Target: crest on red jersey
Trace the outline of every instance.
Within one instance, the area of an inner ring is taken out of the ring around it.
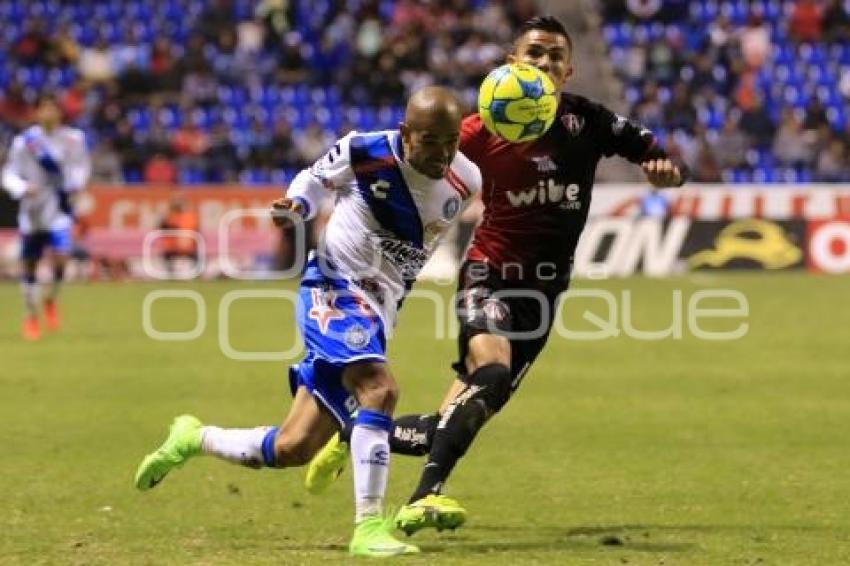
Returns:
[[[572,113],[565,113],[561,118],[562,123],[570,135],[574,137],[580,134],[584,126],[585,122],[584,118]]]

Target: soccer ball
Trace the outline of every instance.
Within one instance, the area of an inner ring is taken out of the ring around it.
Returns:
[[[491,72],[483,81],[479,91],[478,110],[483,122],[488,130],[510,142],[521,143],[539,138],[550,128],[555,118],[558,104],[555,87],[549,77],[534,66],[514,63],[501,66]]]

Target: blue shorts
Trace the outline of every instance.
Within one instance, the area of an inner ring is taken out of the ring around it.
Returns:
[[[304,386],[343,426],[350,418],[351,413],[358,407],[355,397],[344,387],[342,376],[344,370],[349,364],[360,361],[385,362],[386,341],[382,322],[378,315],[357,295],[349,289],[348,283],[344,280],[320,274],[315,260],[311,259],[302,280],[296,317],[298,326],[305,344],[306,356],[300,363],[291,366],[289,376],[293,392],[300,386]]]
[[[49,245],[57,254],[69,255],[72,250],[72,241],[70,228],[47,231],[40,231],[29,234],[23,234],[22,239],[21,258],[25,260],[32,260],[36,261],[41,259],[45,247]]]

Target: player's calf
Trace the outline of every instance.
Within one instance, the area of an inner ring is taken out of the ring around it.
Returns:
[[[410,500],[411,504],[431,494],[439,494],[445,482],[459,459],[463,457],[479,431],[490,417],[501,409],[510,398],[512,380],[510,370],[507,366],[500,364],[490,364],[476,369],[468,379],[468,385],[448,407],[441,417],[434,435],[433,443],[418,486]]]

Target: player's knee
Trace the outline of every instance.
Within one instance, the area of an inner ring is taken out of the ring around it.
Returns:
[[[282,468],[287,467],[297,467],[305,465],[311,461],[315,451],[309,443],[304,441],[289,439],[278,436],[274,444],[275,454],[275,461],[276,467]]]
[[[358,400],[361,405],[367,408],[380,409],[390,407],[394,408],[397,403],[399,396],[399,390],[397,384],[392,380],[383,380],[371,383],[367,386],[360,389],[358,393]]]
[[[359,404],[365,408],[391,413],[399,399],[399,389],[393,377],[387,370],[384,364],[362,364],[357,367],[351,367],[346,377],[347,384],[354,392]]]
[[[468,384],[480,387],[480,391],[477,395],[483,400],[489,410],[493,413],[498,412],[506,404],[510,397],[512,392],[512,378],[510,370],[508,366],[498,363],[494,363],[480,367],[469,376]]]

